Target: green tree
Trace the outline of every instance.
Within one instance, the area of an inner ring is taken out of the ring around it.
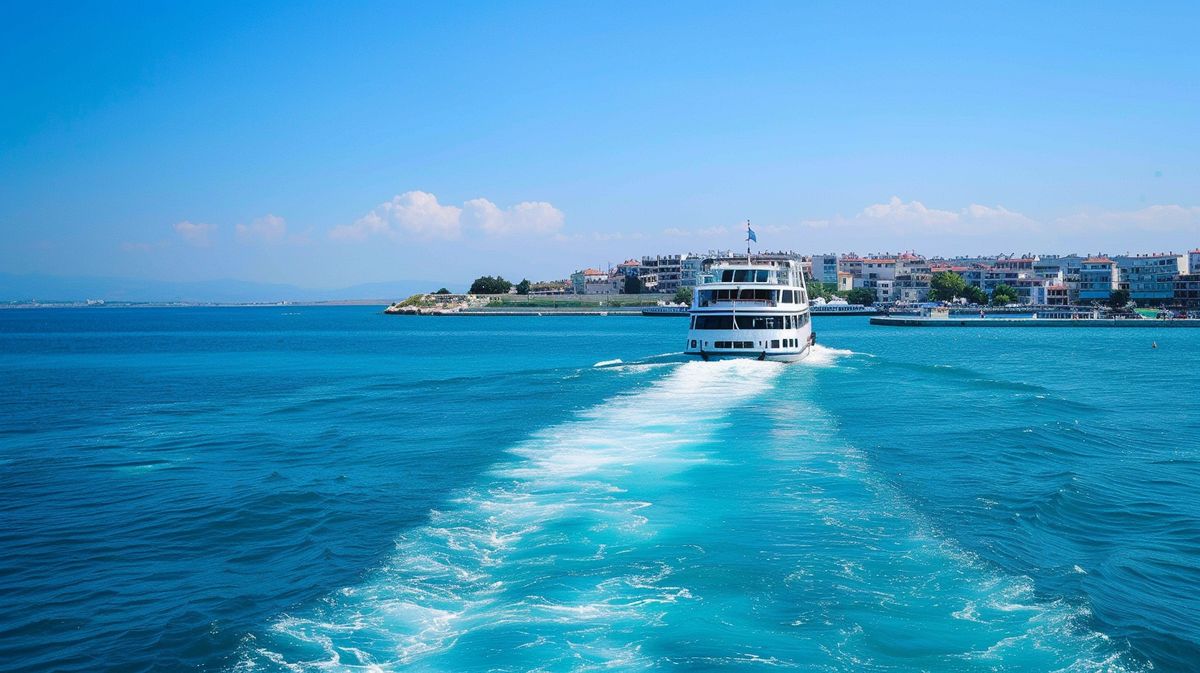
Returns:
[[[499,276],[494,277],[490,276],[484,276],[475,280],[472,284],[469,291],[472,294],[507,294],[512,287],[511,283]]]
[[[945,271],[932,274],[930,282],[929,300],[934,301],[952,301],[958,298],[968,296],[968,286],[964,278],[959,274],[952,271]]]
[[[692,288],[684,287],[679,287],[676,292],[673,301],[676,303],[690,304],[692,300],[693,294]]]
[[[828,300],[835,296],[835,286],[831,284],[826,284],[820,281],[814,280],[810,280],[806,283],[810,298],[815,298],[819,297]]]
[[[1130,301],[1131,297],[1130,292],[1125,289],[1119,289],[1111,292],[1108,302],[1108,305],[1113,309],[1122,309],[1126,307]]]
[[[1019,302],[1019,296],[1016,289],[1006,284],[998,284],[993,290],[991,300],[991,304],[999,306]]]
[[[641,294],[645,289],[642,281],[637,276],[629,275],[625,277],[624,288],[624,294]]]
[[[433,294],[441,295],[450,294],[452,293],[447,289],[448,288],[443,287],[439,289]]]
[[[518,295],[528,295],[530,291],[531,287],[531,282],[527,279],[522,279],[516,286],[516,291]]]
[[[977,305],[984,305],[988,303],[988,296],[986,292],[977,286],[968,285],[964,291],[964,295],[968,302]]]
[[[849,303],[856,304],[861,304],[865,306],[869,306],[873,304],[875,300],[875,296],[873,291],[867,288],[854,288],[847,293],[846,298]]]

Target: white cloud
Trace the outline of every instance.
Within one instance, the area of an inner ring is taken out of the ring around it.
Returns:
[[[1200,206],[1185,206],[1173,205],[1153,205],[1134,211],[1107,211],[1081,212],[1055,220],[1055,224],[1065,229],[1075,231],[1098,231],[1185,232],[1200,236]]]
[[[384,235],[399,239],[411,236],[427,239],[459,239],[466,228],[474,229],[495,237],[535,234],[557,236],[565,221],[564,213],[548,202],[522,202],[507,208],[501,208],[488,199],[478,198],[467,201],[462,207],[441,204],[435,195],[419,191],[411,191],[396,196],[390,201],[381,204],[352,224],[335,226],[329,233],[334,239],[363,240],[373,235]]]
[[[389,201],[383,203],[350,225],[339,225],[330,230],[330,236],[335,239],[362,240],[369,236],[377,234],[400,238],[407,234],[426,239],[457,239],[461,233],[461,207],[440,204],[435,195],[421,191],[410,191],[394,197]]]
[[[235,228],[238,240],[244,242],[260,241],[270,243],[281,242],[286,236],[287,230],[284,218],[271,214],[252,220],[251,225],[237,224]]]
[[[183,221],[175,224],[173,228],[182,238],[186,242],[191,245],[201,247],[206,247],[210,245],[209,235],[216,229],[215,225],[203,223],[193,223],[189,221]]]
[[[915,200],[907,203],[902,202],[899,197],[893,196],[887,203],[871,205],[863,209],[859,215],[861,219],[872,220],[899,226],[913,226],[933,228],[945,228],[957,223],[959,215],[951,211],[932,209],[927,208],[923,203]]]
[[[854,220],[855,225],[867,224],[876,225],[900,233],[950,233],[972,235],[980,235],[1006,231],[1032,230],[1038,228],[1037,222],[1022,214],[1000,206],[988,206],[972,204],[957,211],[930,208],[915,200],[906,203],[894,195],[887,203],[874,204],[864,208]]]
[[[565,218],[563,213],[548,202],[523,202],[502,210],[492,202],[484,198],[468,200],[464,205],[467,225],[478,227],[486,234],[497,236],[531,234],[550,234],[558,232],[562,227]]]

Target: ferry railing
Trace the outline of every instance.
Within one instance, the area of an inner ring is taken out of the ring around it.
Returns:
[[[767,307],[775,307],[780,304],[774,301],[764,300],[738,299],[740,300],[717,300],[701,301],[699,307],[715,307],[720,308],[722,307],[735,308],[742,306],[754,308]]]

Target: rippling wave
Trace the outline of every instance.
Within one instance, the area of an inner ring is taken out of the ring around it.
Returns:
[[[1186,329],[1155,336],[1159,349],[1133,348],[1121,330],[943,331],[876,330],[851,317],[820,325],[823,345],[799,365],[751,362],[683,362],[667,349],[678,340],[677,323],[633,318],[409,320],[348,308],[0,312],[0,368],[15,393],[0,400],[0,670],[177,671],[741,670],[768,667],[820,671],[1188,671],[1200,655],[1200,505],[1193,492],[1200,475],[1200,398],[1181,393],[1179,372],[1200,371],[1200,342]]]

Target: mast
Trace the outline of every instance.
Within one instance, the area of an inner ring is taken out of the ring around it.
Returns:
[[[750,243],[752,235],[752,231],[750,227],[750,221],[748,218],[746,223],[747,231],[747,235],[746,239],[747,245],[747,263],[750,264],[752,263],[751,256],[751,250]]]

